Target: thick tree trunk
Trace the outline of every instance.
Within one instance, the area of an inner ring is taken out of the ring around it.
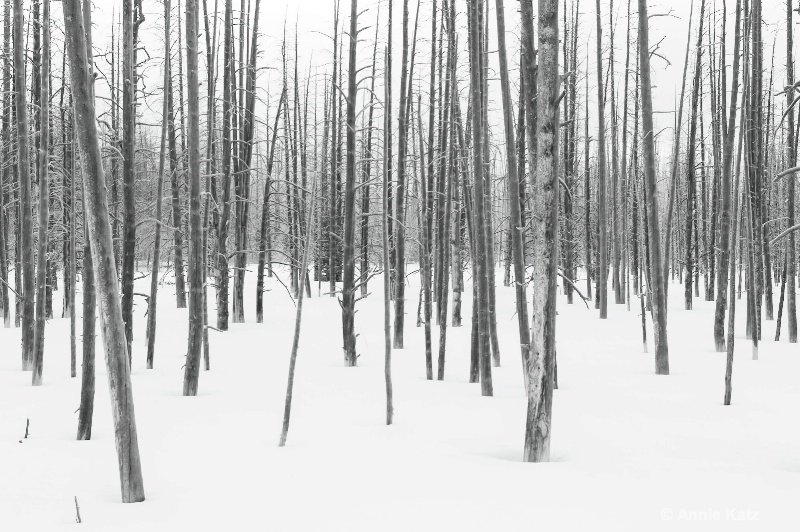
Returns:
[[[29,148],[29,130],[25,76],[25,52],[23,44],[25,40],[22,0],[14,0],[14,79],[16,94],[15,100],[17,135],[17,168],[20,188],[19,199],[20,203],[18,221],[20,229],[20,245],[16,251],[21,260],[22,278],[21,324],[22,328],[22,370],[32,370],[35,347],[34,324],[34,292],[35,288],[34,271],[34,249]]]
[[[186,0],[187,87],[188,91],[188,169],[190,205],[189,214],[189,333],[183,389],[183,396],[193,396],[197,394],[199,376],[204,324],[203,311],[203,246],[200,195],[200,144],[199,107],[200,100],[199,89],[198,46],[199,21],[198,0]],[[255,12],[258,13],[258,3]]]
[[[555,362],[556,288],[558,253],[558,202],[559,190],[558,147],[559,125],[559,75],[558,52],[559,39],[558,16],[558,0],[539,0],[539,51],[537,113],[538,120],[537,137],[538,141],[536,175],[533,198],[536,220],[533,224],[533,299],[530,354],[524,365],[527,383],[528,407],[525,434],[524,460],[531,462],[550,461],[551,425]]]
[[[639,57],[641,73],[643,144],[642,149],[644,160],[644,175],[646,191],[648,226],[650,241],[650,249],[651,287],[654,330],[656,374],[663,375],[669,374],[667,324],[666,283],[663,276],[659,219],[658,199],[656,183],[656,168],[654,142],[653,115],[649,44],[649,36],[647,8],[647,0],[638,0],[639,12]]]
[[[88,53],[85,25],[79,0],[64,0],[63,5],[65,30],[68,50],[78,136],[83,156],[83,165],[87,179],[84,189],[95,279],[100,292],[101,320],[111,400],[123,503],[144,501],[144,493],[130,376],[130,366],[113,254],[113,246],[99,140],[96,124],[92,85],[93,80]]]

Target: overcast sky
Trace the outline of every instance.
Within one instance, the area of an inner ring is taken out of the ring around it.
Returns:
[[[259,59],[260,75],[258,85],[264,96],[270,87],[270,98],[278,97],[280,81],[280,48],[285,26],[290,48],[294,46],[295,24],[297,29],[301,78],[310,70],[321,76],[331,70],[334,0],[300,0],[285,2],[263,0],[261,4]],[[652,59],[654,104],[658,130],[670,129],[661,134],[672,137],[671,127],[682,75],[691,0],[651,0],[650,9],[650,44],[660,43],[658,53],[670,62],[656,56]],[[160,89],[163,21],[163,3],[159,0],[144,0],[145,20],[142,29],[142,41],[151,58],[143,73],[146,85],[155,90]],[[383,47],[387,38],[386,15],[389,6],[386,0],[359,0],[360,27],[369,26],[360,36],[359,66],[369,66],[371,59],[377,9],[381,10],[380,42]],[[589,53],[590,116],[596,117],[595,0],[581,0],[579,56]],[[764,0],[765,35],[765,61],[767,69],[773,56],[771,50],[776,37],[779,52],[776,58],[776,75],[782,75],[785,55],[782,40],[785,13],[784,0]],[[100,52],[109,48],[113,16],[118,18],[122,0],[94,0],[95,49]],[[624,69],[627,0],[615,0],[613,5],[615,25],[615,61],[619,77]],[[416,77],[426,72],[430,45],[428,40],[430,0],[422,0],[417,55]],[[507,40],[511,50],[512,81],[519,78],[516,70],[519,28],[518,2],[506,0]],[[398,91],[401,41],[402,0],[394,0],[394,87]],[[608,0],[602,0],[601,5],[605,49],[604,61],[608,59],[610,7]],[[463,28],[459,40],[459,61],[464,74],[467,66],[466,36]],[[496,47],[494,2],[490,2],[490,51]],[[350,2],[342,0],[340,7],[340,26],[349,26]],[[499,83],[493,79],[490,89],[494,107],[500,107]],[[460,26],[465,26],[466,0],[456,0]],[[695,0],[691,52],[693,54],[700,0]],[[729,13],[729,33],[732,33],[734,0],[727,0]],[[707,10],[722,9],[722,0],[707,0]],[[213,10],[215,1],[219,2],[221,32],[223,0],[207,0],[209,10]],[[160,99],[151,97],[149,103],[154,112],[160,113]],[[410,0],[410,21],[412,25],[417,2]],[[176,24],[177,0],[173,0],[173,28]],[[201,34],[201,66],[205,53],[204,38]],[[580,75],[586,72],[586,61],[580,60]],[[634,13],[631,30],[635,37],[637,20]],[[60,16],[60,6],[54,3],[54,16]],[[618,76],[617,91],[622,93],[621,80]],[[424,74],[421,90],[427,91]],[[233,0],[237,11],[240,0]],[[496,63],[496,54],[492,54],[492,64]],[[633,11],[637,2],[632,0]]]

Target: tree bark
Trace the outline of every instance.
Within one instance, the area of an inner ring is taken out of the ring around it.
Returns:
[[[537,113],[537,172],[533,198],[536,220],[533,224],[533,299],[530,355],[524,366],[528,384],[528,407],[525,434],[524,460],[530,462],[550,461],[551,420],[555,365],[556,290],[558,253],[559,131],[559,57],[558,0],[540,0],[538,21],[539,33],[539,51]]]
[[[16,252],[21,258],[22,280],[21,322],[22,332],[22,370],[32,370],[35,347],[34,320],[34,292],[35,288],[33,252],[34,248],[32,214],[31,184],[29,152],[29,129],[26,90],[25,61],[25,52],[23,44],[25,40],[22,0],[14,0],[14,81],[16,93],[15,101],[17,134],[17,167],[20,191],[19,196],[20,205],[18,219],[20,230],[20,246]]]
[[[351,0],[351,12],[350,17],[347,104],[346,176],[344,198],[343,276],[341,308],[342,312],[342,323],[343,345],[345,366],[351,367],[357,365],[356,338],[354,327],[355,305],[355,232],[356,146],[356,131],[355,114],[357,82],[356,76],[357,70],[357,35],[358,31],[357,18],[357,0]]]
[[[647,13],[647,0],[638,0],[639,12],[639,57],[641,73],[642,117],[643,134],[642,143],[642,151],[644,158],[644,173],[646,192],[648,226],[650,241],[651,290],[654,328],[655,354],[655,364],[656,374],[663,375],[669,374],[667,324],[666,286],[662,265],[658,202],[656,182],[653,117],[649,41],[649,21]]]
[[[198,0],[186,0],[187,87],[188,91],[188,170],[190,203],[189,222],[189,333],[183,391],[183,396],[193,396],[197,394],[204,326],[203,309],[203,247],[200,196],[200,158],[199,93],[198,38],[199,29]]]
[[[38,213],[39,217],[37,267],[37,285],[35,327],[35,342],[32,378],[32,384],[39,387],[42,383],[43,360],[45,336],[45,322],[47,302],[48,264],[47,256],[48,244],[49,203],[50,203],[48,180],[49,167],[50,119],[49,115],[50,103],[50,0],[44,0],[42,23],[42,44],[41,81],[40,124],[39,160],[40,177],[39,182],[39,204]]]
[[[144,492],[135,419],[129,360],[121,306],[113,257],[113,249],[104,175],[96,123],[92,86],[93,78],[89,62],[86,34],[85,23],[79,0],[63,0],[64,21],[69,59],[77,130],[87,179],[84,184],[91,249],[96,282],[100,292],[101,320],[111,400],[123,503],[144,501]]]

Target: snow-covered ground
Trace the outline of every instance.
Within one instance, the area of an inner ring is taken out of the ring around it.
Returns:
[[[187,311],[175,309],[173,285],[164,285],[160,294],[155,370],[145,370],[144,299],[136,297],[133,384],[146,496],[144,504],[121,504],[106,375],[99,338],[97,391],[92,441],[75,441],[81,377],[69,378],[69,320],[57,318],[48,322],[43,387],[32,388],[29,373],[20,371],[19,329],[0,330],[0,530],[181,531],[185,530],[266,531],[523,531],[794,530],[800,520],[797,501],[800,494],[800,346],[773,342],[775,322],[765,322],[759,360],[754,362],[743,329],[744,301],[740,301],[732,406],[722,406],[725,356],[712,350],[713,303],[696,300],[694,311],[683,311],[682,289],[673,284],[669,310],[670,376],[655,376],[653,355],[642,353],[639,309],[610,304],[608,321],[576,300],[571,307],[561,298],[557,326],[559,388],[554,395],[552,463],[521,463],[525,407],[512,288],[498,287],[498,313],[502,366],[493,370],[495,397],[481,397],[479,385],[468,383],[471,288],[464,293],[463,328],[449,328],[445,382],[425,381],[423,328],[415,328],[419,277],[409,278],[405,349],[393,351],[395,425],[385,426],[381,279],[371,281],[372,294],[357,305],[359,367],[343,368],[340,311],[336,299],[318,295],[306,300],[288,444],[278,449],[295,306],[280,282],[269,280],[264,324],[254,323],[254,274],[248,274],[246,324],[232,324],[229,333],[211,332],[211,371],[201,373],[199,397],[181,397],[187,330]],[[137,280],[137,292],[148,293],[149,279]],[[76,525],[74,497],[79,501],[82,524]],[[60,316],[61,292],[56,292],[55,313]],[[29,417],[31,435],[20,443]]]

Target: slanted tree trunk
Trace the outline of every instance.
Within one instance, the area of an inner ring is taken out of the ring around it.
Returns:
[[[130,376],[130,366],[121,305],[113,256],[113,247],[100,145],[97,129],[92,86],[93,78],[89,60],[86,33],[92,31],[85,24],[79,0],[66,0],[62,2],[77,129],[86,177],[84,189],[95,280],[100,291],[101,320],[116,442],[123,502],[139,502],[145,500],[134,411],[134,404]]]
[[[287,389],[285,400],[284,416],[279,443],[279,447],[285,446],[287,439],[290,420],[294,380],[296,364],[299,347],[303,304],[305,291],[301,289],[298,293],[297,302],[294,334],[289,366]],[[313,213],[316,193],[316,179],[312,188],[306,220],[307,222],[303,255],[301,266],[301,273],[307,270],[309,257],[311,249],[310,247],[312,230]]]
[[[505,36],[505,12],[503,0],[496,0],[496,11],[498,39],[498,46],[505,136],[510,212],[510,220],[515,292],[520,344],[527,393],[531,396],[531,377],[533,373],[531,354],[531,331],[529,322],[526,289],[524,238],[525,234],[521,218],[518,165],[515,141]],[[548,149],[555,148],[557,154],[557,136],[553,127],[558,118],[556,99],[558,88],[557,79],[555,84],[544,78],[539,85],[542,96],[546,97],[547,88],[553,91],[552,109],[542,109],[543,113],[553,112],[548,132],[551,136],[552,145],[544,145]],[[551,186],[556,188],[556,197],[558,188],[557,167],[544,168],[545,172],[550,171]],[[536,259],[548,260],[554,265],[556,256],[556,242],[551,242],[549,250],[554,256],[545,255]],[[548,211],[538,211],[545,220],[544,224],[552,223],[552,216],[548,216]],[[548,199],[556,203],[550,208],[557,208],[558,202],[551,197],[545,199],[542,203],[546,209]],[[549,37],[558,45],[557,28],[556,35]],[[542,235],[537,235],[556,239],[553,233]],[[545,186],[541,189],[545,193],[554,193]],[[556,165],[556,159],[551,151],[551,162]],[[538,139],[545,140],[545,135],[541,135]],[[543,49],[551,43],[543,43]],[[537,165],[537,172],[543,167]],[[536,244],[533,249],[540,251]],[[557,70],[557,66],[547,65]],[[557,0],[552,1],[557,5]]]

